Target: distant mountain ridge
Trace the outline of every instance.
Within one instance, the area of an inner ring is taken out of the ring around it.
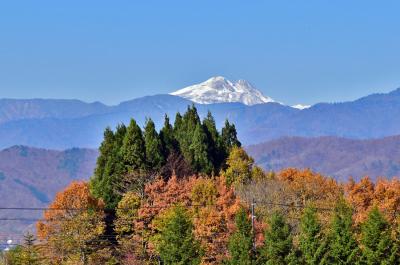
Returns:
[[[143,126],[146,117],[152,117],[159,129],[162,124],[165,113],[169,115],[173,121],[177,111],[184,112],[188,105],[194,104],[192,101],[173,95],[156,95],[139,98],[121,103],[115,106],[109,106],[99,103],[86,103],[74,100],[0,100],[0,149],[15,145],[22,145],[61,150],[76,147],[97,148],[102,140],[102,135],[105,127],[109,126],[113,127],[122,122],[128,123],[130,118],[134,118]],[[210,110],[216,118],[217,126],[221,128],[226,117],[236,125],[239,137],[245,145],[254,144],[287,136],[317,137],[322,136],[334,136],[358,139],[378,138],[400,134],[400,88],[389,93],[383,94],[374,94],[354,101],[341,103],[320,103],[302,110],[272,102],[252,105],[238,103],[195,104],[202,118]]]
[[[49,100],[45,99],[24,99],[20,100],[10,99],[0,99],[0,124],[11,121],[27,119],[54,118],[62,119],[67,118],[77,118],[97,114],[109,112],[109,107],[99,102],[91,103],[87,103],[77,100],[53,99]]]

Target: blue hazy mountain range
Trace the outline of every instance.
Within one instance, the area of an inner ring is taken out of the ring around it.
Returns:
[[[167,95],[154,95],[123,102],[115,106],[108,106],[98,102],[90,103],[74,100],[32,99],[25,100],[9,99],[0,100],[0,149],[16,145],[22,145],[53,149],[65,149],[75,147],[95,148],[99,146],[105,127],[114,127],[120,122],[128,123],[130,118],[134,118],[143,126],[146,117],[151,117],[159,128],[163,124],[164,114],[170,115],[172,122],[177,111],[183,112],[192,102],[177,96]],[[383,94],[373,94],[351,102],[335,103],[320,103],[303,110],[297,109],[277,103],[270,103],[258,104],[250,106],[238,103],[195,104],[201,117],[210,110],[216,119],[217,125],[221,128],[226,118],[236,124],[240,140],[246,145],[259,143],[287,136],[316,137],[321,136],[336,136],[357,139],[377,138],[400,134],[400,88],[389,93]]]

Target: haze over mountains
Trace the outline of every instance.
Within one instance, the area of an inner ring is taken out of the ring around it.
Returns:
[[[75,100],[44,100],[40,99],[24,100],[15,100],[9,99],[0,101],[0,148],[6,148],[15,145],[24,145],[43,148],[56,149],[65,149],[75,147],[97,148],[102,140],[102,134],[106,126],[114,127],[121,122],[127,123],[133,116],[142,126],[147,116],[151,117],[159,127],[162,123],[164,114],[168,114],[173,121],[176,111],[182,112],[193,102],[180,96],[168,95],[153,95],[124,102],[116,106],[109,106],[99,103],[86,103]],[[386,94],[374,94],[354,101],[341,103],[321,103],[302,110],[274,102],[248,105],[238,102],[201,104],[195,103],[199,112],[203,117],[209,109],[216,118],[217,125],[221,126],[226,118],[235,123],[238,130],[239,137],[245,145],[254,144],[287,136],[317,137],[322,136],[337,136],[358,139],[376,138],[400,134],[400,90],[398,89]],[[216,89],[222,84],[234,84],[229,81],[221,81],[218,77]],[[253,96],[262,100],[256,92]],[[238,98],[244,101],[246,97]],[[221,86],[226,89],[225,85]]]

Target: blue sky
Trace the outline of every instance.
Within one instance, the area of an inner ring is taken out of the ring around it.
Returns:
[[[141,96],[169,92],[217,75],[223,75],[230,79],[246,79],[272,98],[288,104],[342,101],[354,99],[375,92],[387,92],[400,86],[400,36],[399,1],[315,1],[311,0],[247,1],[226,0],[178,1],[117,1],[53,1],[24,1],[15,0],[0,2],[0,97],[23,98],[76,98],[88,101],[101,101],[111,104]]]

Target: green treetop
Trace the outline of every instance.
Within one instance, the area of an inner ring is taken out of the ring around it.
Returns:
[[[329,253],[328,259],[330,264],[338,264],[347,265],[356,264],[359,262],[360,254],[360,250],[354,235],[352,218],[353,212],[350,206],[342,199],[335,208],[332,222],[330,226],[328,251]]]
[[[214,169],[208,152],[209,148],[209,144],[207,136],[202,127],[199,123],[197,125],[194,132],[192,141],[189,149],[192,155],[192,166],[195,171],[210,174]]]
[[[393,252],[394,246],[393,241],[391,237],[391,233],[390,226],[388,222],[380,212],[377,207],[374,207],[369,214],[367,219],[362,226],[361,241],[363,247],[362,250],[362,262],[369,265],[382,264],[398,264],[395,262],[396,256]]]
[[[290,255],[293,253],[293,248],[291,230],[290,226],[286,222],[282,214],[278,212],[274,212],[268,221],[269,228],[265,232],[265,240],[263,248],[261,250],[261,260],[265,262],[262,264],[273,265],[284,265],[288,264],[290,259],[294,258]]]
[[[250,265],[254,263],[254,254],[252,251],[253,236],[251,222],[248,217],[246,212],[242,207],[237,213],[235,217],[236,231],[232,235],[229,240],[228,248],[230,257],[226,264],[233,265]]]
[[[316,209],[312,207],[305,208],[303,216],[302,215],[300,226],[301,230],[300,232],[299,247],[305,264],[313,265],[326,263],[326,243],[324,235],[322,232],[322,226],[318,221]]]
[[[237,132],[234,124],[230,124],[228,120],[226,120],[225,123],[224,127],[222,128],[221,137],[222,144],[225,148],[225,150],[228,154],[232,148],[233,146],[239,147],[242,145],[241,144],[237,137]]]
[[[145,144],[141,130],[134,119],[131,119],[130,125],[127,127],[127,131],[123,141],[122,152],[122,156],[126,167],[130,170],[142,169],[145,168],[146,162],[146,157]]]
[[[154,122],[150,119],[147,119],[144,131],[144,135],[146,154],[146,163],[148,168],[152,171],[159,171],[164,161],[164,159],[162,149],[162,144],[159,136],[155,128],[155,126]]]
[[[106,204],[106,207],[113,208],[116,206],[121,196],[116,192],[116,188],[125,171],[125,167],[121,157],[122,140],[126,132],[126,127],[123,125],[118,125],[116,132],[114,133],[108,128],[105,130],[104,139],[99,149],[100,153],[94,175],[91,179],[90,183],[91,191],[95,197],[102,198]]]
[[[165,220],[163,220],[164,225],[161,230],[159,243],[157,248],[163,264],[170,265],[176,264],[195,265],[200,264],[202,255],[202,251],[199,242],[194,238],[193,229],[193,225],[185,209],[180,206],[175,206],[172,210],[171,214],[167,215]]]
[[[163,148],[164,157],[166,158],[173,152],[177,152],[179,147],[174,135],[174,130],[167,115],[165,115],[164,125],[160,132],[160,137]]]

